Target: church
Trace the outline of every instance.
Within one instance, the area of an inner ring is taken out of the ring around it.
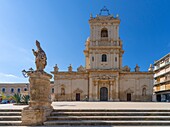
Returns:
[[[56,65],[53,72],[51,72],[54,76],[53,93],[52,100],[57,101],[152,101],[153,85],[153,68],[154,67],[150,66],[147,72],[141,72],[139,67],[137,64],[133,71],[127,66],[122,67],[122,57],[124,53],[122,40],[119,35],[119,30],[120,20],[118,15],[115,17],[109,13],[108,9],[104,7],[99,14],[94,17],[90,15],[89,23],[90,27],[90,37],[87,38],[85,45],[84,55],[85,57],[85,67],[81,66],[77,68],[77,71],[73,71],[71,64],[68,68],[68,71],[63,72],[59,71],[58,65]],[[101,14],[104,12],[108,13],[104,15]]]

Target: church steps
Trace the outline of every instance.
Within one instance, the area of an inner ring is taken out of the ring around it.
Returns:
[[[0,121],[21,121],[21,116],[0,116]]]
[[[21,126],[21,111],[23,110],[13,109],[0,109],[0,126]]]
[[[43,123],[45,124],[43,125],[50,126],[55,126],[59,125],[64,126],[142,126],[140,125],[145,126],[170,126],[170,110],[163,110],[157,109],[159,110],[153,109],[143,109],[145,110],[135,109],[117,109],[119,110],[113,109],[115,110],[109,109],[111,110],[103,109],[69,109],[63,109],[59,110],[54,110],[48,118],[47,116],[47,121]]]
[[[21,126],[21,122],[23,121],[0,121],[0,126]]]
[[[103,116],[170,116],[170,112],[53,112],[52,111],[51,116],[100,116],[98,115]]]
[[[117,121],[121,120],[119,121],[128,120],[130,121],[139,120],[151,121],[155,120],[159,121],[162,120],[166,121],[170,121],[170,116],[115,116],[117,117],[113,116],[71,116],[67,117],[63,116],[51,116],[46,119],[50,121],[55,120],[72,120],[70,121],[79,120],[108,120]]]
[[[104,121],[98,120],[89,120],[73,121],[69,121],[65,120],[67,121],[50,121],[44,122],[44,125],[49,126],[55,125],[74,126],[126,126],[124,125],[129,126],[142,126],[140,125],[149,126],[154,126],[152,125],[161,126],[168,126],[170,125],[170,121],[112,121],[102,120]]]
[[[54,109],[53,112],[170,112],[170,110],[168,109]]]
[[[21,116],[21,112],[0,112],[0,116]]]
[[[0,112],[21,112],[23,110],[19,109],[0,109]]]

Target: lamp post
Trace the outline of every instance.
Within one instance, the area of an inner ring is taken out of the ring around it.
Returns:
[[[29,71],[24,70],[26,69],[22,70],[22,73],[25,78],[28,78],[28,73],[35,71],[31,68],[30,67]]]
[[[31,68],[30,67],[29,71],[24,70],[26,69],[22,70],[23,77],[24,76],[26,78],[28,78],[30,76],[27,74],[32,73],[33,73],[34,70]],[[29,84],[26,84],[28,93],[28,95],[30,95],[30,91]]]

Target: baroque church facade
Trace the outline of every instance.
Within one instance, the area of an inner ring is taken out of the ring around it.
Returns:
[[[137,64],[134,71],[133,71],[127,66],[122,67],[122,57],[124,53],[122,41],[119,35],[119,28],[120,20],[118,16],[114,17],[108,13],[108,15],[102,15],[100,14],[95,17],[90,16],[89,22],[90,26],[90,36],[86,41],[84,53],[86,62],[85,67],[81,66],[76,70],[78,71],[73,71],[71,64],[68,68],[68,71],[64,72],[59,71],[59,69],[56,64],[53,71],[54,79],[54,86],[52,100],[57,101],[82,101],[86,100],[91,101],[152,101],[153,81],[153,69],[151,65],[147,72],[141,72],[140,68]]]

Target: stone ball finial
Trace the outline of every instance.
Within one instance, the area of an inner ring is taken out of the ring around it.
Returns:
[[[119,18],[119,14],[118,15],[117,13],[116,18]]]

